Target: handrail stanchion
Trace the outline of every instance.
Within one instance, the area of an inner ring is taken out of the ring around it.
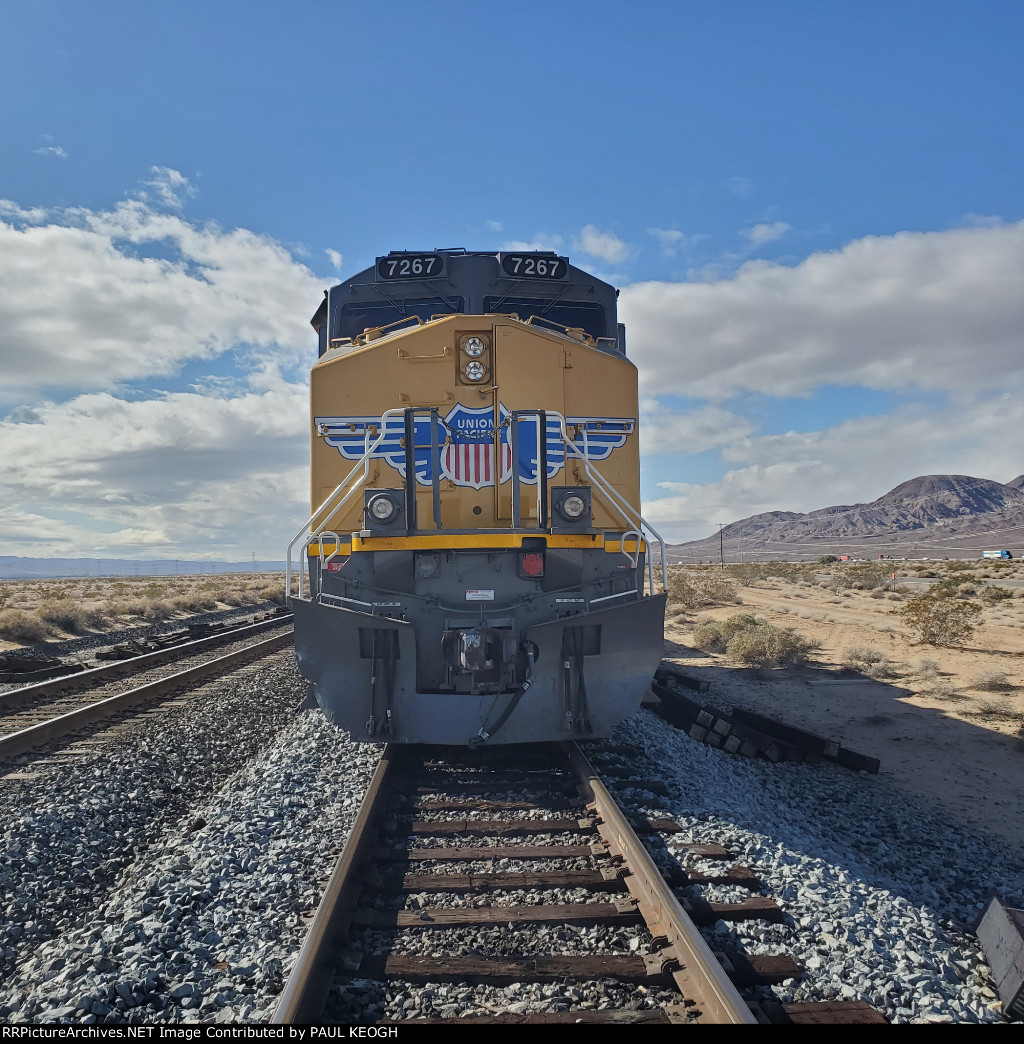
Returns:
[[[585,472],[614,508],[618,510],[628,525],[634,525],[631,512],[640,523],[641,532],[645,531],[655,538],[661,545],[662,586],[667,591],[667,568],[664,547],[664,540],[654,527],[622,497],[605,478],[590,463],[586,427],[584,423],[584,435],[585,449],[581,450],[578,444],[569,436],[564,416],[556,411],[548,411],[559,418],[562,441],[582,460]],[[648,563],[652,593],[654,588],[653,571],[653,564],[650,557],[650,541],[648,537]]]
[[[521,511],[521,492],[520,459],[518,414],[513,412],[510,419],[510,436],[512,463],[512,523],[513,529],[520,529],[522,524]]]
[[[431,473],[433,517],[436,530],[442,530],[442,511],[440,487],[440,452],[438,427],[439,423],[439,410],[434,406],[430,411],[430,433]]]
[[[310,542],[326,530],[329,523],[357,491],[368,476],[371,456],[387,435],[387,417],[405,413],[403,408],[394,408],[387,411],[382,415],[380,432],[343,480],[325,499],[289,542],[286,554],[286,598],[290,599],[291,593],[292,555],[295,544],[308,534]],[[363,469],[362,481],[347,493],[326,517],[315,532],[309,532],[315,520],[321,516],[331,502],[350,482],[361,465]],[[301,600],[304,596],[304,586],[303,581],[306,564],[299,571],[299,587],[298,596]]]

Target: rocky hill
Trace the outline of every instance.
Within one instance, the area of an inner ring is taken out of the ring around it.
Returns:
[[[861,558],[889,554],[899,557],[977,557],[984,548],[1003,548],[1024,553],[1024,474],[1007,483],[961,475],[929,475],[908,480],[871,503],[827,507],[806,513],[776,511],[759,514],[725,526],[722,535],[727,560],[756,557],[813,558],[825,553],[848,554]],[[705,539],[669,547],[675,561],[718,560],[720,536],[716,533]]]

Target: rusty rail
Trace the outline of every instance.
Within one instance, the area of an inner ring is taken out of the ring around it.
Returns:
[[[596,814],[598,831],[612,855],[621,858],[629,869],[624,881],[635,900],[652,936],[668,943],[661,951],[664,970],[671,974],[684,997],[695,1002],[703,1016],[715,1023],[755,1024],[757,1020],[664,879],[653,860],[577,744],[565,743],[565,748],[588,804]]]
[[[334,869],[271,1021],[275,1024],[316,1023],[320,1017],[329,980],[335,970],[329,959],[334,942],[348,931],[361,887],[359,871],[368,858],[370,847],[375,841],[382,797],[386,795],[385,783],[398,759],[399,751],[393,744],[384,749],[339,860]]]
[[[283,647],[293,640],[293,631],[278,635],[144,685],[93,703],[4,737],[0,738],[0,761],[8,760],[51,740],[60,738],[84,726],[121,712],[134,705],[201,680],[207,676],[237,665],[244,661],[266,655]]]
[[[623,880],[636,903],[634,914],[639,911],[654,938],[667,940],[660,954],[664,974],[672,978],[688,1003],[684,1020],[712,1023],[753,1024],[757,1021],[663,878],[646,849],[576,744],[563,744],[584,801],[589,804],[597,820],[596,827],[610,854],[623,860],[628,872]],[[339,943],[350,929],[363,885],[363,872],[369,861],[371,846],[376,842],[383,801],[402,749],[389,744],[372,779],[354,825],[308,931],[271,1022],[275,1024],[307,1024],[320,1022],[329,984],[337,970],[335,961]],[[510,919],[513,911],[503,908],[492,912],[503,920]],[[478,820],[474,824],[486,833],[487,822]],[[546,912],[538,909],[538,920]],[[569,916],[564,910],[557,916]]]
[[[183,642],[146,653],[75,673],[55,677],[0,693],[0,710],[12,709],[36,697],[57,694],[65,694],[92,688],[114,679],[166,662],[184,658],[188,655],[282,626],[292,620],[292,613],[278,615],[256,623],[228,629],[197,639]]]

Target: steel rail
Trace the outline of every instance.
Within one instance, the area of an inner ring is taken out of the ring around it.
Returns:
[[[335,941],[347,933],[361,888],[361,882],[355,870],[368,860],[370,847],[374,842],[386,782],[401,752],[390,743],[383,751],[339,860],[335,866],[272,1018],[271,1024],[311,1024],[320,1020],[328,985],[336,969],[330,962],[330,952]]]
[[[576,743],[563,744],[586,800],[597,816],[597,829],[612,854],[623,859],[629,871],[624,880],[653,936],[666,939],[668,946],[661,951],[670,963],[666,969],[674,978],[684,998],[694,1001],[700,1013],[712,1023],[756,1024],[757,1020],[685,911],[598,775]]]
[[[652,936],[668,942],[661,952],[667,974],[671,974],[686,1001],[693,1002],[696,1021],[712,1023],[757,1024],[754,1016],[661,875],[659,869],[575,742],[563,744],[583,797],[596,814],[598,832],[612,855],[624,859],[628,872],[624,880]],[[359,869],[369,863],[371,847],[376,841],[385,789],[402,749],[392,745],[386,746],[340,857],[332,873],[270,1023],[275,1024],[318,1024],[322,1018],[324,1002],[330,983],[337,970],[331,956],[339,941],[348,933],[363,885]]]
[[[294,617],[288,612],[263,621],[217,632],[202,638],[184,642],[79,672],[41,681],[0,693],[0,711],[18,706],[34,697],[80,691],[166,661],[183,658],[193,652],[263,632],[288,623]]]
[[[289,631],[127,691],[90,704],[7,736],[0,738],[0,761],[7,760],[49,741],[62,737],[81,727],[106,718],[141,702],[202,679],[207,676],[251,658],[257,658],[277,650],[293,640],[293,631]]]

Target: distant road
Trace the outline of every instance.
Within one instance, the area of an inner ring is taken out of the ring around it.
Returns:
[[[1024,580],[1008,580],[982,579],[965,576],[964,582],[977,583],[992,585],[1003,586],[1009,588],[1019,588],[1024,587]],[[929,585],[938,582],[938,578],[926,578],[914,576],[914,577],[897,578],[897,584],[903,585],[910,584],[925,584]]]

